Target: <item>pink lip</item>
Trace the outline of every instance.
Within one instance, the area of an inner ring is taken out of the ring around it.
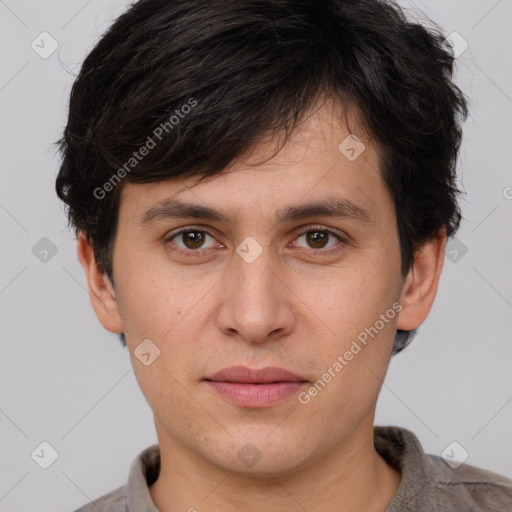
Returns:
[[[268,367],[261,369],[253,369],[243,366],[233,366],[222,370],[206,378],[206,380],[216,381],[260,384],[265,383],[293,381],[305,381],[305,379],[287,370],[276,367]]]
[[[237,366],[224,369],[205,379],[208,385],[233,403],[242,407],[252,408],[265,407],[274,404],[295,393],[308,382],[308,381],[287,370],[275,367],[269,367],[258,370],[254,370],[243,366]]]

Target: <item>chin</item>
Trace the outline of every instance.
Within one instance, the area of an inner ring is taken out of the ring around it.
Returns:
[[[238,439],[231,439],[223,452],[214,454],[216,460],[212,462],[226,471],[232,472],[239,475],[256,478],[269,478],[289,475],[307,463],[305,456],[304,443],[298,440],[294,441],[287,435],[281,439],[278,435],[271,441],[267,437],[269,430],[259,436],[242,436]],[[251,437],[255,441],[250,441]]]

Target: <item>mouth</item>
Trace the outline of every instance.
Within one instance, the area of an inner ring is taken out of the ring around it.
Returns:
[[[268,367],[261,369],[253,369],[241,366],[226,368],[204,379],[209,388],[240,407],[251,408],[259,408],[268,407],[282,401],[294,394],[310,382],[306,379],[284,369],[275,367]]]

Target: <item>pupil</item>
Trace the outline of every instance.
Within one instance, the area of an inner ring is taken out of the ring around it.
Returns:
[[[201,246],[204,240],[204,236],[205,235],[200,232],[191,232],[193,231],[185,233],[185,245],[190,248],[197,248]],[[188,246],[190,241],[192,243],[192,247]]]
[[[185,244],[189,248],[197,248],[201,246],[204,241],[204,234],[198,231],[197,232],[192,231],[184,233],[185,239]],[[308,243],[314,244],[320,244],[320,247],[324,247],[326,239],[326,233],[316,231],[308,233]],[[190,247],[189,245],[190,242],[193,245]]]
[[[326,234],[318,231],[313,231],[315,232],[310,232],[314,234],[312,235],[310,235],[309,238],[312,242],[313,244],[320,243],[322,248],[325,244],[323,245],[322,246],[322,241],[326,242],[325,241],[326,237]]]

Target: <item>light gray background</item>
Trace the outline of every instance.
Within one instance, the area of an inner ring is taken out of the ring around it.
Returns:
[[[2,240],[0,286],[0,431],[2,452],[0,458],[0,511],[69,511],[125,483],[130,462],[142,449],[156,441],[151,411],[136,383],[128,355],[115,336],[101,329],[89,302],[84,274],[76,255],[76,242],[66,228],[66,220],[53,188],[59,161],[49,146],[60,136],[66,120],[69,92],[77,70],[96,39],[129,4],[122,1],[79,0],[31,2],[27,0],[0,0],[0,77],[1,159],[0,216]],[[511,41],[512,2],[508,0],[438,0],[426,2],[401,2],[405,6],[416,6],[444,28],[446,35],[456,30],[470,45],[458,59],[456,81],[470,98],[470,117],[463,127],[465,135],[459,167],[467,196],[462,205],[465,219],[457,236],[468,251],[454,263],[447,256],[436,303],[410,347],[393,359],[378,403],[376,424],[405,426],[417,434],[427,452],[439,455],[454,439],[469,452],[468,463],[512,477],[512,341],[512,236],[512,178],[510,158],[512,108]],[[46,470],[39,468],[30,455],[43,440],[48,442],[58,451],[58,459]],[[60,44],[58,50],[46,60],[34,52],[30,43],[45,30]],[[31,249],[44,236],[54,243],[59,251],[45,263],[36,258]]]

